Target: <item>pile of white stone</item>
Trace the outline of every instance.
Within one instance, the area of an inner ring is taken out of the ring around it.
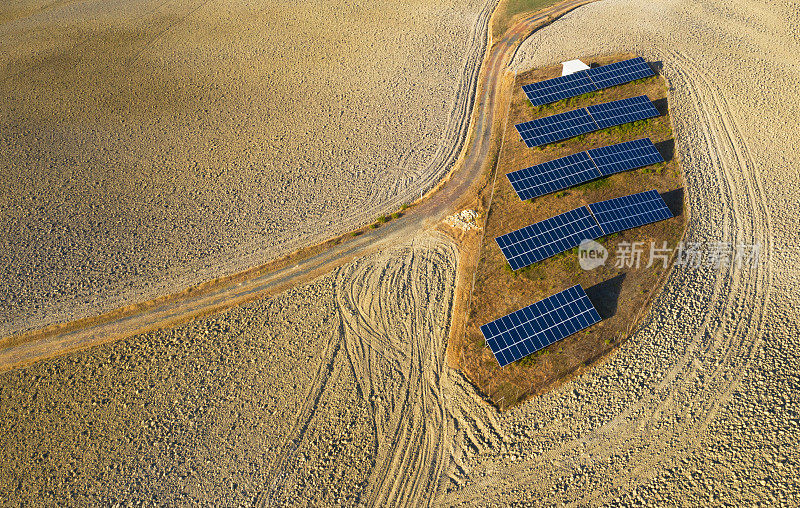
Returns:
[[[445,223],[453,227],[467,231],[475,229],[480,229],[476,222],[478,215],[475,210],[467,209],[453,215],[449,216],[445,219]]]

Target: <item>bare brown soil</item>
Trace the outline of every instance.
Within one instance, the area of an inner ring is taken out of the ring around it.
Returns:
[[[682,212],[683,182],[674,148],[671,126],[666,103],[666,86],[659,76],[537,108],[530,105],[521,88],[523,84],[560,75],[560,65],[519,74],[514,88],[503,146],[500,156],[476,272],[463,349],[459,354],[461,370],[500,408],[506,409],[531,396],[551,389],[576,372],[613,351],[631,335],[668,270],[660,261],[648,268],[650,244],[676,246],[684,233],[686,220]],[[514,230],[586,204],[656,188],[665,197],[677,217],[600,239],[611,255],[605,265],[590,271],[581,270],[575,249],[512,273],[493,238]],[[485,344],[479,326],[576,284],[583,285],[604,320],[600,323],[501,369]],[[667,162],[615,175],[525,202],[520,201],[505,175],[509,172],[588,149],[641,138],[649,137],[661,151]],[[535,118],[598,103],[645,94],[661,108],[662,117],[609,129],[539,148],[528,149],[521,140],[513,125]],[[642,242],[641,267],[617,265],[614,255],[622,242]],[[630,54],[585,59],[590,64],[603,64],[628,58]]]

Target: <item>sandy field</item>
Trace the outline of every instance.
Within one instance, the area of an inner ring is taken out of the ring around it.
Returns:
[[[140,501],[212,503],[222,501],[227,505],[290,505],[423,504],[439,486],[452,461],[453,434],[463,435],[460,422],[472,421],[475,416],[459,411],[464,401],[480,407],[475,395],[470,395],[459,375],[446,368],[444,360],[456,265],[455,247],[428,235],[406,246],[357,261],[312,284],[270,300],[257,302],[172,330],[140,336],[3,374],[0,383],[0,503],[89,504]],[[488,426],[480,440],[496,439]]]
[[[0,374],[0,503],[42,502],[187,501],[212,504],[477,505],[516,503],[596,505],[797,505],[800,498],[800,410],[797,393],[800,382],[800,273],[795,262],[800,221],[800,160],[795,149],[800,20],[788,1],[604,0],[580,9],[533,36],[516,57],[520,70],[586,54],[632,51],[661,64],[669,82],[675,135],[687,179],[688,241],[762,244],[760,260],[754,267],[682,268],[673,272],[638,333],[605,362],[554,391],[499,415],[444,361],[457,259],[453,246],[430,235],[350,264],[310,285],[168,331],[153,333]]]
[[[484,48],[491,0],[461,0],[438,5],[426,0],[403,2],[251,2],[239,0],[135,0],[122,2],[17,0],[0,5],[0,255],[0,335],[96,314],[258,264],[299,247],[360,225],[417,197],[449,169],[446,162],[466,123],[471,87]]]

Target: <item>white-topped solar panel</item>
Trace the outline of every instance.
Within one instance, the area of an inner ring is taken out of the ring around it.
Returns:
[[[548,346],[553,343],[599,322],[601,318],[581,286],[576,285],[572,287],[484,325],[480,327],[482,334],[500,366],[504,366]]]
[[[522,88],[529,100],[534,106],[538,106],[558,101],[563,99],[577,96],[598,90],[597,89],[584,70],[576,73],[525,85]]]
[[[596,219],[604,235],[610,234],[673,217],[671,212],[656,189],[644,192],[612,199],[588,205],[588,207]]]
[[[585,151],[564,157],[523,169],[508,173],[507,176],[517,194],[521,200],[530,199],[563,189],[597,178],[601,176],[591,159]]]
[[[649,77],[654,75],[653,71],[642,57],[638,57],[631,59],[602,66],[590,69],[586,71],[588,76],[598,89],[606,88],[643,78]]]
[[[574,110],[518,124],[515,126],[523,140],[529,148],[563,140],[596,130],[598,128],[585,108]]]
[[[622,99],[601,104],[593,105],[586,108],[591,117],[597,125],[598,130],[635,121],[659,116],[657,109],[646,95],[634,97]]]
[[[604,176],[665,161],[648,137],[636,140],[588,150],[588,155],[597,167],[600,173]]]
[[[596,239],[603,235],[603,231],[599,226],[586,207],[581,207],[533,224],[501,236],[495,239],[512,270],[516,270],[578,246],[584,239]]]

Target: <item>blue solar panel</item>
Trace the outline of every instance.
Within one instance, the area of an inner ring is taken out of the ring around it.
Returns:
[[[484,325],[480,329],[500,366],[505,366],[553,343],[599,322],[601,318],[581,286],[576,285],[568,289]]]
[[[528,148],[566,139],[596,130],[597,126],[584,108],[521,123],[515,126]]]
[[[604,234],[610,234],[673,217],[673,215],[657,191],[653,190],[587,205],[599,224]]]
[[[563,99],[573,97],[598,90],[595,86],[585,70],[576,73],[539,82],[525,85],[522,88],[528,98],[534,106],[538,106],[554,102]]]
[[[592,82],[600,89],[606,88],[654,75],[654,73],[644,59],[640,57],[635,58],[590,69],[586,71]]]
[[[660,116],[657,110],[646,95],[636,97],[628,98],[590,106],[586,108],[599,129],[605,128],[639,120]]]
[[[516,270],[578,246],[584,239],[593,239],[603,236],[603,232],[598,226],[586,207],[581,207],[533,224],[501,236],[495,239],[502,252],[512,269]]]
[[[603,176],[646,166],[665,161],[648,137],[636,140],[588,150],[588,154]]]
[[[508,178],[520,199],[525,200],[540,196],[597,178],[601,176],[586,151],[575,154],[506,174]]]

